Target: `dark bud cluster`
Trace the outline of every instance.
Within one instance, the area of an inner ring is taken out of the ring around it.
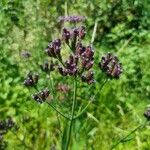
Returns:
[[[37,74],[33,74],[32,76],[32,73],[28,73],[27,77],[24,81],[24,85],[28,87],[30,86],[34,86],[38,83],[39,77],[39,75]]]
[[[45,61],[43,65],[40,65],[42,71],[47,72],[45,73],[49,72],[54,71],[55,67],[54,69],[54,63],[52,62],[49,63],[48,61]]]
[[[70,55],[69,59],[65,62],[65,67],[59,66],[58,69],[61,75],[66,76],[66,75],[75,76],[77,75],[78,71],[77,62],[78,64],[78,57],[75,55]]]
[[[144,115],[149,122],[150,120],[150,108],[148,108],[148,109],[144,114]]]
[[[69,29],[65,28],[63,28],[62,35],[63,40],[68,44],[69,44],[69,40],[71,39],[71,31],[70,33]]]
[[[94,72],[93,71],[89,71],[86,75],[84,74],[81,75],[81,79],[82,81],[87,83],[90,84],[94,83],[95,82],[94,77]]]
[[[92,71],[91,70],[93,66],[94,62],[94,51],[91,46],[84,47],[81,43],[78,43],[76,47],[75,52],[74,54],[70,55],[69,59],[64,63],[64,66],[59,66],[58,69],[61,75],[66,76],[66,75],[75,76],[79,75],[79,77],[80,75],[82,80],[82,81],[87,82],[89,84],[94,83],[94,78],[93,74],[94,75]],[[81,77],[81,73],[82,75],[85,71],[87,72],[86,75],[87,76],[83,75]],[[85,77],[85,79],[83,78]]]
[[[102,57],[101,62],[99,64],[100,67],[103,72],[106,72],[109,77],[118,79],[120,75],[122,72],[122,66],[117,57],[112,55],[111,53],[107,53],[106,55]]]
[[[39,92],[32,95],[32,97],[35,101],[39,103],[43,103],[45,100],[46,102],[46,100],[49,96],[50,93],[48,89],[46,89],[48,88],[44,89]]]
[[[48,55],[48,56],[56,58],[60,58],[61,44],[61,40],[59,39],[57,39],[48,44],[47,49],[46,47],[45,51]]]
[[[59,19],[60,22],[69,22],[76,23],[84,21],[86,18],[83,16],[60,16]]]
[[[80,44],[81,47],[77,49],[78,52],[76,53],[79,53],[81,58],[81,64],[83,69],[88,70],[92,68],[94,63],[94,52],[91,46],[87,46],[86,48],[81,46]]]
[[[83,39],[84,38],[86,34],[86,30],[85,26],[81,26],[71,29],[63,28],[62,34],[62,38],[68,45],[69,43],[69,39],[72,43],[73,42],[77,41],[77,39]]]

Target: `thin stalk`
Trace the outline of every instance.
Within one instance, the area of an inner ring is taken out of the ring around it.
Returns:
[[[96,20],[95,23],[92,36],[91,43],[92,46],[95,39],[96,33],[98,22]]]
[[[51,72],[49,72],[49,81],[50,87],[52,91],[52,96],[56,106],[57,102],[55,96],[55,92],[54,87],[53,80],[51,76]],[[61,132],[61,136],[62,136],[61,125],[59,117],[59,113],[57,112],[56,111],[57,120],[59,128],[60,134]],[[57,111],[58,111],[58,110],[57,109]]]
[[[77,92],[77,81],[75,77],[74,82],[74,92],[72,106],[72,110],[70,123],[68,135],[67,141],[66,150],[68,150],[71,136],[73,122],[74,118],[75,107]]]
[[[70,120],[72,119],[61,112],[57,109],[56,110],[55,106],[47,102],[46,102],[49,106],[55,110],[55,111],[66,119],[69,120]]]
[[[100,88],[99,91],[101,92],[103,88],[108,81],[108,77],[103,83]]]
[[[74,120],[81,116],[91,103],[93,101],[90,101],[81,111],[78,115],[73,118]]]
[[[54,110],[63,117],[69,120],[70,120],[72,119],[68,116],[67,116],[58,110],[55,106],[50,103],[46,102],[52,109],[53,107],[53,111]],[[39,92],[38,88],[35,86],[33,87]]]
[[[101,94],[102,90],[106,84],[109,80],[108,78],[106,79],[105,80],[102,84],[99,89],[99,91],[98,93],[94,95],[94,98],[99,95],[97,94],[99,93],[101,98]]]
[[[128,137],[134,133],[139,129],[142,128],[146,125],[147,121],[145,123],[140,125],[137,127],[124,137],[119,140],[116,144],[112,146],[110,150],[112,150],[117,147],[120,143],[124,142]]]

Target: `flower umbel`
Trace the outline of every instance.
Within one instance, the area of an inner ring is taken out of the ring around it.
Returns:
[[[107,72],[106,73],[109,77],[118,79],[123,70],[122,71],[122,66],[117,57],[112,55],[111,53],[107,53],[106,55],[102,57],[101,62],[100,61],[99,66],[103,72]]]

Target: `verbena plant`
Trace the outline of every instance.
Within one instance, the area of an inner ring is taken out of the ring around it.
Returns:
[[[67,150],[71,144],[73,140],[73,130],[72,130],[75,120],[81,116],[86,110],[92,101],[89,100],[86,106],[82,107],[82,101],[80,101],[80,92],[82,87],[81,84],[87,87],[84,90],[88,91],[88,87],[94,84],[100,84],[100,92],[109,80],[114,79],[119,79],[122,72],[122,66],[117,57],[110,53],[108,53],[102,56],[98,64],[94,63],[95,56],[94,58],[95,51],[93,48],[93,43],[96,32],[97,23],[95,23],[95,28],[94,28],[91,42],[86,46],[84,41],[86,34],[86,27],[81,24],[85,19],[85,17],[79,16],[66,16],[64,17],[60,17],[59,20],[61,24],[61,36],[54,40],[49,43],[47,47],[44,51],[45,55],[49,56],[49,60],[43,60],[45,64],[40,64],[38,65],[42,72],[47,74],[48,78],[41,79],[43,83],[39,85],[39,79],[44,76],[40,74],[29,72],[23,84],[29,88],[34,88],[37,92],[32,95],[33,100],[34,100],[40,104],[47,103],[55,112],[56,110],[58,122],[62,122],[65,124],[59,126],[60,133],[62,138],[62,144],[61,148],[64,150]],[[94,71],[99,71],[98,69],[94,70],[94,65],[100,69],[106,74],[106,78],[105,82],[101,84],[96,82],[94,78]],[[70,79],[73,85],[73,88],[71,85],[65,84],[60,83],[60,81],[54,81],[55,77],[52,75],[58,76],[57,72],[61,75],[62,81]],[[124,141],[133,133],[144,125],[142,124],[132,131],[126,136],[121,139],[115,144],[111,147],[113,149],[120,143]],[[23,56],[30,57],[30,53],[24,51]],[[149,111],[144,114],[149,120]],[[64,94],[63,96],[58,94],[62,92]],[[94,99],[97,99],[96,95],[94,95]],[[59,121],[61,120],[65,119],[65,121]],[[44,85],[45,81],[47,85]]]

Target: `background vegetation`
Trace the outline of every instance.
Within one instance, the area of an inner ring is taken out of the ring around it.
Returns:
[[[82,90],[78,93],[78,97],[82,98],[85,103],[89,100],[89,96],[97,94],[92,103],[82,117],[77,120],[75,124],[74,130],[76,130],[76,139],[72,144],[74,150],[86,149],[93,150],[109,150],[113,144],[139,125],[144,122],[143,111],[149,106],[150,92],[150,41],[150,4],[149,0],[89,0],[72,0],[68,1],[56,0],[2,0],[0,2],[0,119],[4,119],[10,115],[18,126],[17,130],[10,131],[5,135],[4,139],[7,145],[6,149],[12,149],[19,150],[24,148],[37,150],[46,149],[60,149],[60,143],[57,118],[55,112],[45,104],[39,105],[31,99],[31,92],[26,88],[22,84],[26,73],[30,70],[38,71],[36,62],[41,63],[45,57],[43,51],[49,42],[59,34],[60,25],[58,22],[58,17],[66,14],[71,15],[82,15],[87,17],[86,23],[87,31],[87,42],[91,40],[93,30],[95,21],[98,21],[98,24],[94,46],[96,53],[97,62],[105,52],[109,52],[116,53],[123,65],[124,72],[119,80],[113,80],[108,82],[100,94],[100,86],[103,82],[105,77],[101,71],[97,69],[95,73],[97,82],[95,88],[90,85],[89,90]],[[119,144],[116,150],[148,150],[150,146],[150,126],[147,126],[135,132],[126,142]],[[31,51],[32,58],[29,59],[22,58],[21,52],[25,50]],[[57,78],[61,84],[64,82],[58,74]],[[25,143],[31,148],[25,147]]]

